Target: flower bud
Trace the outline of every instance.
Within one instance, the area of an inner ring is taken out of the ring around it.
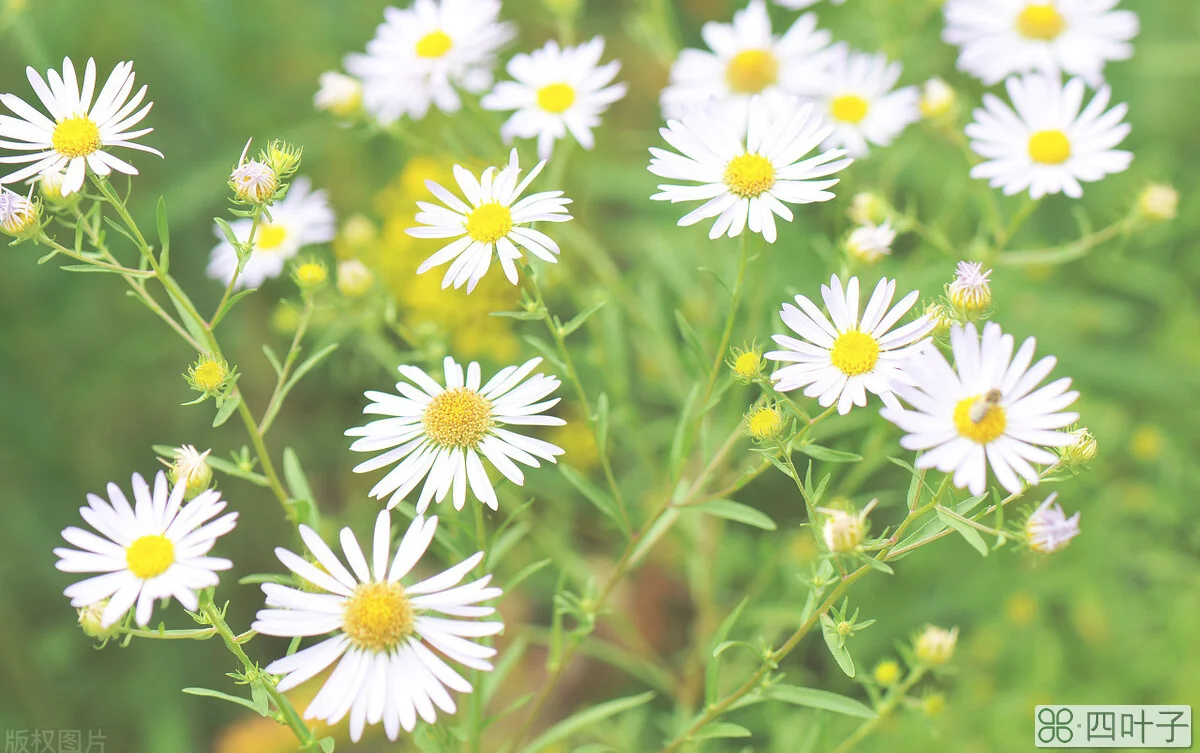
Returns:
[[[279,185],[276,173],[270,166],[257,160],[251,160],[242,164],[231,173],[229,183],[238,199],[249,204],[267,204],[274,198]]]
[[[827,516],[822,529],[823,539],[829,551],[836,553],[846,553],[856,551],[863,541],[866,531],[866,517],[878,502],[874,499],[858,514],[835,508],[816,508]]]
[[[365,295],[372,287],[374,280],[374,276],[368,267],[357,259],[349,259],[339,263],[337,267],[337,289],[343,295],[350,298],[356,298]]]
[[[749,383],[761,375],[765,366],[762,351],[754,342],[749,345],[741,348],[731,348],[731,357],[727,360],[727,364],[736,379],[740,382]]]
[[[746,414],[745,421],[746,431],[756,442],[769,442],[779,437],[783,430],[784,423],[782,414],[777,406],[760,406],[752,409]]]
[[[1072,517],[1068,518],[1061,506],[1055,503],[1058,493],[1052,493],[1028,518],[1025,525],[1025,532],[1032,550],[1044,553],[1052,553],[1062,549],[1076,536],[1080,533],[1080,521],[1081,513],[1077,511]]]
[[[874,668],[873,677],[876,682],[883,686],[892,686],[901,680],[902,672],[900,665],[895,660],[883,660]]]
[[[310,293],[318,290],[324,286],[328,280],[328,270],[324,263],[314,260],[309,260],[294,266],[292,278],[302,292]]]
[[[76,193],[64,196],[62,192],[62,186],[65,180],[65,172],[57,169],[40,174],[37,179],[38,193],[54,207],[68,207],[78,202],[80,194]]]
[[[363,97],[362,83],[359,79],[339,72],[329,71],[319,75],[319,89],[313,98],[314,106],[317,110],[326,111],[340,118],[348,118],[357,114],[361,109]]]
[[[0,189],[0,230],[18,240],[26,240],[38,236],[41,232],[41,207],[38,201],[29,199],[6,189]]]
[[[185,498],[190,499],[210,487],[212,480],[212,470],[206,460],[212,450],[207,450],[202,453],[198,452],[193,445],[183,445],[174,450],[175,458],[168,466],[168,478],[173,485],[183,481],[185,485]]]
[[[978,315],[987,309],[992,303],[989,278],[992,270],[983,271],[981,263],[961,261],[957,264],[955,280],[948,286],[947,292],[952,304],[968,315]]]
[[[948,334],[952,325],[957,321],[953,311],[941,302],[933,301],[927,305],[924,315],[934,322],[934,328],[931,333],[936,337],[941,337]]]
[[[944,119],[953,113],[957,104],[957,97],[955,91],[942,78],[934,76],[922,86],[919,107],[923,117],[937,120]]]
[[[264,153],[267,162],[281,180],[285,180],[297,170],[300,164],[303,149],[282,140],[274,140],[268,146]]]
[[[185,377],[192,388],[208,396],[214,396],[224,392],[232,374],[226,361],[222,358],[205,355],[200,355],[197,360],[189,369]]]
[[[944,711],[947,704],[946,698],[943,694],[934,692],[922,699],[920,708],[923,714],[928,717],[934,717],[939,715]]]
[[[860,192],[853,196],[848,215],[852,221],[859,225],[877,225],[888,219],[891,210],[885,199],[875,192]]]
[[[874,264],[886,255],[891,255],[891,246],[896,236],[896,232],[892,229],[890,221],[886,221],[881,225],[862,225],[853,230],[847,239],[845,245],[847,253],[853,258],[865,264]]]
[[[1176,216],[1179,197],[1178,193],[1172,186],[1164,184],[1150,184],[1143,190],[1138,199],[1137,206],[1139,213],[1145,218],[1151,221],[1159,222],[1173,220]]]
[[[1088,428],[1082,427],[1069,433],[1074,439],[1073,443],[1060,450],[1060,456],[1064,464],[1079,466],[1085,465],[1096,457],[1098,450],[1098,442]]]
[[[108,598],[96,603],[77,609],[78,617],[78,623],[83,632],[89,637],[101,640],[106,640],[114,634],[113,626],[105,627],[102,622],[102,616],[108,604]]]
[[[958,627],[949,630],[929,624],[917,640],[915,650],[918,659],[927,664],[934,665],[942,665],[948,663],[953,657],[957,643]]]

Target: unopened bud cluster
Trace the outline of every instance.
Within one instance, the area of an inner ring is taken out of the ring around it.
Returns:
[[[949,630],[930,624],[918,638],[915,647],[915,652],[918,659],[924,663],[937,666],[947,664],[953,657],[956,646],[958,634],[958,627]]]
[[[254,159],[247,159],[249,141],[229,179],[229,185],[238,202],[255,206],[265,206],[283,198],[286,194],[289,179],[294,175],[300,164],[303,149],[280,140],[274,140]]]

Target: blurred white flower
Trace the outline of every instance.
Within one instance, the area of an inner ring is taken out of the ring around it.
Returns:
[[[925,348],[907,362],[903,369],[915,384],[894,384],[894,393],[913,408],[887,407],[880,413],[908,433],[900,441],[905,449],[919,451],[915,466],[954,474],[953,483],[977,496],[986,490],[989,463],[1002,487],[1013,493],[1038,482],[1040,476],[1032,464],[1054,465],[1059,458],[1041,447],[1063,447],[1076,441],[1069,432],[1056,431],[1078,420],[1078,413],[1062,411],[1078,398],[1079,392],[1069,390],[1071,380],[1065,377],[1037,389],[1056,363],[1055,357],[1046,357],[1031,366],[1036,342],[1028,337],[1014,356],[1014,339],[993,322],[985,325],[981,339],[973,322],[964,326],[953,324],[949,335],[954,358],[953,369],[937,348]]]
[[[369,495],[381,499],[391,494],[388,507],[394,507],[425,479],[415,510],[422,514],[433,500],[440,503],[452,492],[455,509],[464,508],[468,486],[480,502],[498,510],[497,496],[479,455],[484,457],[513,484],[523,486],[524,474],[514,461],[537,468],[539,458],[554,463],[563,450],[550,443],[510,431],[505,426],[562,426],[565,420],[541,414],[558,403],[560,398],[545,399],[561,385],[557,378],[539,373],[529,376],[542,360],[536,357],[520,366],[507,366],[481,387],[481,368],[475,361],[465,368],[449,356],[444,359],[445,387],[415,366],[403,365],[397,368],[406,380],[395,384],[399,395],[372,391],[365,393],[373,402],[364,409],[364,414],[379,414],[388,417],[346,431],[346,436],[361,437],[350,446],[356,452],[386,451],[354,468],[360,474],[395,465],[372,489]]]
[[[813,95],[824,74],[825,65],[822,53],[832,39],[830,32],[816,29],[817,17],[811,13],[800,16],[782,37],[773,34],[765,0],[751,0],[745,8],[735,13],[731,25],[708,21],[702,29],[702,37],[710,50],[684,49],[671,68],[669,85],[661,93],[661,106],[666,119],[680,119],[696,106],[705,106],[713,99],[744,105],[755,94]]]
[[[1061,506],[1054,503],[1058,495],[1056,492],[1049,495],[1044,501],[1027,519],[1025,528],[1031,548],[1042,553],[1052,553],[1063,548],[1076,536],[1080,533],[1080,524],[1081,513],[1077,511],[1074,515],[1068,518]]]
[[[913,382],[903,371],[904,362],[930,342],[926,336],[935,324],[923,316],[896,329],[892,329],[917,301],[920,292],[912,291],[889,310],[895,294],[896,281],[884,278],[879,281],[860,319],[859,278],[851,277],[844,290],[840,279],[833,275],[828,286],[822,285],[821,292],[830,317],[826,317],[815,304],[802,294],[795,297],[796,306],[785,303],[780,315],[784,323],[803,340],[781,334],[772,337],[784,350],[767,352],[766,359],[791,364],[778,369],[772,376],[777,390],[783,393],[803,387],[805,396],[816,398],[822,407],[837,405],[839,414],[847,414],[853,405],[865,406],[868,391],[881,397],[886,405],[900,408],[891,391],[896,384]]]
[[[1050,75],[1081,75],[1093,88],[1103,83],[1103,69],[1107,61],[1129,59],[1133,51],[1130,42],[1139,32],[1139,19],[1132,11],[1114,9],[1119,0],[948,0],[944,9],[946,21],[943,38],[947,43],[959,46],[958,68],[992,85],[1011,75],[1038,71]]]
[[[377,29],[365,52],[346,56],[345,69],[362,81],[364,108],[381,123],[389,124],[405,116],[421,120],[432,105],[445,112],[457,112],[461,106],[459,88],[471,93],[481,93],[491,86],[497,50],[515,36],[514,25],[499,21],[500,0],[416,0],[410,9],[384,8],[385,21]]]
[[[49,114],[49,118],[12,93],[0,94],[0,99],[17,117],[0,116],[0,146],[25,153],[0,157],[0,163],[33,163],[0,178],[0,184],[14,183],[41,174],[65,171],[60,193],[65,196],[75,193],[82,187],[87,169],[100,176],[108,176],[113,170],[128,175],[138,175],[136,167],[110,154],[105,147],[123,147],[163,156],[158,150],[136,143],[136,139],[153,132],[151,128],[130,130],[143,120],[154,104],[148,103],[139,109],[148,88],[144,86],[130,99],[134,78],[132,62],[118,63],[93,101],[97,82],[95,61],[89,57],[81,86],[71,59],[65,58],[61,76],[55,69],[47,72],[48,85],[32,67],[26,69],[27,79]]]
[[[595,145],[591,130],[600,125],[600,116],[614,102],[622,98],[628,89],[624,83],[611,84],[620,69],[619,61],[598,65],[604,49],[604,38],[597,37],[579,46],[562,48],[553,40],[531,54],[516,54],[507,65],[507,72],[516,80],[497,83],[491,92],[483,97],[481,105],[487,110],[516,111],[502,127],[501,133],[507,144],[514,138],[537,138],[539,159],[549,159],[555,142],[570,132],[583,147],[590,150]]]
[[[135,502],[132,508],[123,492],[114,482],[107,485],[109,501],[88,493],[88,506],[80,508],[80,515],[100,536],[74,526],[63,529],[62,538],[80,549],[56,548],[57,568],[66,573],[101,573],[69,586],[64,592],[74,607],[82,607],[108,600],[100,619],[100,627],[106,628],[118,622],[136,604],[135,622],[143,627],[149,623],[155,601],[173,596],[188,610],[198,609],[196,591],[218,585],[217,571],[230,569],[230,560],[206,556],[219,538],[234,529],[238,513],[229,513],[213,520],[227,505],[216,490],[205,491],[184,505],[186,481],[170,486],[164,471],[156,474],[153,491],[140,474],[131,476]]]
[[[1006,196],[1027,190],[1033,199],[1061,192],[1073,199],[1083,195],[1082,182],[1093,182],[1127,169],[1133,156],[1130,152],[1114,149],[1130,131],[1130,125],[1122,122],[1128,107],[1122,103],[1105,112],[1112,92],[1108,86],[1102,86],[1084,108],[1085,84],[1081,78],[1073,78],[1063,84],[1056,77],[1035,75],[1007,79],[1006,86],[1012,103],[1011,107],[992,94],[984,94],[983,107],[974,111],[974,121],[965,127],[971,149],[986,161],[971,169],[971,177],[989,180],[989,185],[1002,189]]]
[[[801,106],[793,97],[780,97],[770,104],[765,97],[754,96],[746,106],[739,103],[694,110],[681,121],[669,120],[659,133],[678,153],[652,147],[649,171],[661,178],[694,182],[700,185],[661,184],[653,200],[706,202],[679,220],[679,226],[689,226],[710,218],[716,218],[708,236],[713,240],[723,235],[737,237],[748,227],[772,244],[777,238],[775,215],[789,222],[794,218],[785,203],[804,204],[835,198],[829,190],[839,179],[827,177],[851,164],[842,149],[832,149],[809,156],[833,131],[814,114],[812,105]]]
[[[489,672],[496,649],[469,640],[495,635],[503,629],[502,621],[479,622],[468,618],[491,616],[496,610],[478,604],[501,596],[501,589],[490,586],[491,575],[458,585],[483,558],[482,551],[444,571],[406,587],[401,581],[418,565],[433,539],[438,519],[415,517],[392,557],[390,514],[385,510],[377,516],[370,561],[349,528],[342,529],[340,539],[346,565],[306,524],[299,527],[300,535],[316,563],[281,547],[274,550],[282,563],[311,587],[304,590],[273,583],[263,584],[267,608],[259,611],[251,629],[266,635],[293,637],[333,636],[267,665],[266,672],[284,675],[277,684],[281,693],[296,687],[338,663],[305,711],[305,717],[335,724],[349,713],[351,741],[359,741],[367,724],[383,723],[387,738],[396,741],[400,728],[412,732],[418,716],[433,725],[438,710],[454,715],[457,705],[447,689],[468,694],[474,688],[438,654],[469,668]]]
[[[849,254],[867,264],[872,264],[878,261],[884,256],[891,254],[891,244],[895,241],[896,233],[888,220],[880,225],[867,224],[855,228],[850,234],[846,241],[846,247]]]
[[[977,313],[988,307],[992,302],[989,278],[992,269],[984,271],[982,263],[965,261],[960,261],[957,266],[955,278],[948,286],[947,293],[951,302],[958,308],[971,313]]]
[[[869,152],[868,144],[887,147],[909,124],[919,119],[917,87],[909,86],[893,90],[902,72],[900,62],[889,62],[884,54],[851,51],[846,43],[838,43],[831,48],[826,58],[828,67],[820,83],[819,97],[824,106],[824,115],[836,129],[825,142],[825,147],[844,147],[852,157],[861,157]]]
[[[326,71],[319,76],[319,88],[313,99],[316,110],[327,111],[338,117],[349,117],[360,109],[363,99],[363,87],[360,79],[335,71]]]
[[[453,173],[466,202],[438,184],[427,180],[425,185],[445,206],[427,202],[416,202],[421,211],[414,217],[420,225],[406,230],[408,235],[419,238],[456,239],[420,264],[417,275],[452,261],[443,279],[442,288],[467,286],[468,293],[473,290],[489,269],[493,256],[497,256],[507,278],[514,286],[519,281],[515,261],[522,258],[521,248],[550,263],[556,263],[559,246],[549,236],[527,225],[536,222],[564,222],[573,219],[564,207],[572,202],[559,191],[536,193],[522,199],[521,195],[543,168],[546,162],[540,162],[521,180],[517,151],[512,149],[508,166],[501,169],[487,167],[478,179],[462,166],[454,165]]]
[[[313,191],[308,177],[301,177],[293,181],[285,198],[270,208],[271,220],[263,219],[255,235],[253,252],[237,281],[236,288],[259,287],[266,280],[280,275],[287,261],[296,255],[302,247],[331,241],[335,234],[335,218],[324,190]],[[207,269],[207,275],[228,285],[237,267],[237,253],[218,225],[214,232],[221,241],[212,252]],[[248,239],[253,220],[246,218],[233,221],[230,225],[237,238],[244,243]]]

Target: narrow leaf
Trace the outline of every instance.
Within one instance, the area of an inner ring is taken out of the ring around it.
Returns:
[[[707,514],[759,528],[764,530],[773,531],[777,529],[777,525],[769,516],[753,507],[731,500],[723,499],[717,499],[700,504],[686,506],[679,509],[686,511],[692,511]]]
[[[548,749],[556,743],[568,739],[578,732],[590,729],[595,725],[609,718],[647,703],[656,695],[652,690],[638,695],[618,699],[597,705],[575,714],[554,725],[524,748],[524,753],[535,753]]]
[[[823,690],[783,684],[776,684],[767,690],[768,699],[832,712],[865,719],[872,719],[879,716],[874,710],[852,698]]]

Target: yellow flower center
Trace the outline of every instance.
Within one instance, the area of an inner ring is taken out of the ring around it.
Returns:
[[[432,399],[424,411],[422,422],[426,436],[438,446],[461,448],[476,446],[493,426],[491,403],[476,391],[463,387],[445,391]]]
[[[1033,161],[1045,164],[1060,164],[1066,161],[1071,155],[1071,145],[1066,135],[1060,130],[1054,130],[1036,131],[1030,138],[1028,144],[1029,155]]]
[[[380,653],[392,649],[413,632],[414,614],[409,598],[400,584],[383,582],[359,585],[345,604],[342,630],[355,648]]]
[[[747,424],[749,432],[754,438],[761,440],[771,439],[781,431],[783,424],[782,416],[776,408],[765,407],[760,409],[751,416]]]
[[[137,577],[144,580],[156,577],[165,572],[175,562],[175,551],[173,542],[162,535],[147,535],[136,539],[126,551],[126,558],[128,569]]]
[[[869,110],[869,102],[861,96],[853,94],[846,94],[834,98],[830,105],[831,114],[836,120],[854,124],[860,123],[866,116]]]
[[[497,202],[490,202],[481,205],[470,212],[467,218],[465,229],[468,235],[477,242],[484,243],[493,243],[505,236],[510,232],[513,226],[512,215],[509,208]]]
[[[451,48],[453,43],[449,35],[440,30],[436,30],[422,37],[416,44],[416,52],[419,57],[431,59],[443,57]]]
[[[101,145],[100,133],[97,124],[84,114],[63,120],[56,125],[51,137],[51,146],[58,154],[71,158],[85,157],[100,149]]]
[[[733,369],[736,374],[744,378],[748,378],[757,374],[760,369],[760,357],[758,353],[754,351],[748,351],[738,356],[735,360]]]
[[[279,248],[283,244],[287,237],[287,229],[280,225],[269,224],[259,228],[255,240],[255,246],[256,250],[269,251],[273,251]]]
[[[748,94],[758,93],[770,85],[776,83],[780,63],[771,51],[759,49],[751,49],[740,52],[729,62],[726,72],[727,83],[733,92]]]
[[[984,396],[972,396],[960,400],[955,407],[953,417],[956,428],[961,436],[980,444],[988,444],[1003,435],[1006,427],[1006,414],[1004,408],[994,402],[985,401]]]
[[[310,287],[314,287],[322,284],[327,280],[328,274],[326,267],[322,264],[315,262],[307,262],[296,267],[296,280],[301,286]]]
[[[575,90],[567,83],[553,83],[540,88],[537,93],[537,103],[540,108],[548,112],[557,114],[564,112],[574,103],[576,96]]]
[[[195,367],[192,376],[197,387],[206,392],[215,392],[220,388],[226,379],[226,369],[216,360],[205,360]]]
[[[888,660],[880,663],[874,670],[874,678],[880,685],[889,686],[899,681],[901,676],[901,669],[898,663],[894,661]]]
[[[774,167],[768,159],[758,154],[743,154],[731,160],[725,170],[724,181],[732,193],[744,198],[754,198],[769,190],[774,184],[776,180]]]
[[[856,376],[871,372],[878,361],[880,352],[879,345],[875,338],[868,334],[857,330],[850,330],[840,334],[835,341],[831,353],[831,360],[833,365],[848,376]]]
[[[1066,24],[1064,17],[1058,12],[1053,3],[1034,3],[1026,6],[1017,17],[1016,26],[1019,32],[1027,38],[1047,41],[1054,39],[1064,31]]]

